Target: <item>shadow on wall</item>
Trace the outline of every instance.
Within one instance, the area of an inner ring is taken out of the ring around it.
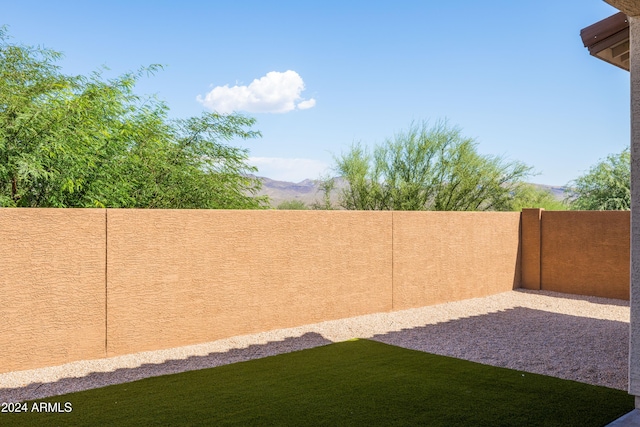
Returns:
[[[522,243],[522,219],[520,219],[518,226],[518,234],[519,236],[517,246],[517,255],[515,261],[513,283],[513,290],[520,289],[522,286],[522,250],[523,252]]]

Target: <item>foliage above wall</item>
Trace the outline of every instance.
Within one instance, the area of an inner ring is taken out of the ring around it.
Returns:
[[[463,136],[459,128],[450,126],[445,122],[439,122],[430,127],[425,121],[411,126],[408,130],[388,139],[381,145],[376,146],[372,153],[359,144],[354,144],[348,152],[336,158],[336,171],[350,183],[342,192],[339,205],[347,209],[382,210],[429,210],[446,211],[513,210],[515,201],[523,198],[530,190],[522,180],[532,174],[532,168],[520,162],[507,162],[501,157],[478,154],[474,140]]]
[[[142,76],[155,73],[160,67],[156,65],[112,79],[105,79],[100,71],[84,76],[70,76],[62,73],[58,62],[62,54],[49,49],[10,43],[6,30],[0,27],[0,206],[47,207],[204,208],[259,208],[265,205],[266,199],[253,197],[261,184],[258,180],[247,175],[257,170],[247,165],[247,151],[230,145],[228,141],[238,137],[243,139],[259,137],[260,133],[251,129],[256,120],[239,115],[224,115],[205,113],[198,117],[176,120],[168,119],[168,106],[154,98],[142,98],[134,93],[135,84]]]
[[[618,154],[611,154],[605,159],[592,166],[588,172],[569,184],[570,191],[568,198],[572,209],[577,210],[629,210],[631,205],[631,165],[630,150],[627,148]]]

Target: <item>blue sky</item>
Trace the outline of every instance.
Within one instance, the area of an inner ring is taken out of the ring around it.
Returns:
[[[505,0],[411,1],[215,1],[39,1],[23,0],[3,3],[2,20],[15,42],[49,47],[64,53],[63,72],[70,74],[86,74],[106,64],[113,76],[156,63],[165,65],[164,71],[141,81],[136,90],[142,94],[154,94],[167,103],[173,117],[189,117],[212,108],[222,111],[234,108],[257,119],[256,129],[262,131],[262,139],[233,142],[250,150],[251,162],[260,168],[259,175],[298,182],[306,178],[316,179],[333,165],[333,156],[345,151],[356,141],[371,146],[407,128],[412,121],[448,119],[449,124],[461,127],[464,135],[475,138],[480,152],[526,162],[539,173],[528,181],[550,185],[565,185],[611,153],[618,153],[629,144],[629,73],[590,56],[582,44],[579,30],[618,11],[601,0],[571,0],[509,1]]]

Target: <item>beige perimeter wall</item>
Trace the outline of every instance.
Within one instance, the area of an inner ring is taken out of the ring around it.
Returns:
[[[106,210],[95,209],[0,209],[0,324],[2,328],[0,335],[0,372],[6,372],[61,364],[75,360],[105,357],[105,224]]]
[[[629,300],[630,266],[630,211],[547,211],[540,209],[524,209],[522,213],[522,288],[539,289],[567,293]]]
[[[64,209],[0,209],[0,321],[4,329],[0,337],[0,372],[35,368],[82,360],[199,343],[244,334],[378,312],[384,312],[494,294],[520,287],[628,299],[629,285],[629,212],[549,212],[529,208],[522,213],[454,212],[267,211]]]
[[[403,309],[503,292],[518,286],[519,213],[362,212],[346,211],[184,211],[108,210],[108,273],[107,352],[108,356],[198,343],[238,335],[372,313]]]
[[[509,291],[518,287],[520,281],[519,254],[520,212],[393,212],[393,309],[398,310],[484,296]]]
[[[546,290],[629,300],[630,266],[630,211],[591,211],[561,212],[543,211],[541,225],[541,288]]]
[[[108,210],[108,356],[199,343],[237,335],[302,325],[321,321],[391,310],[392,246],[391,212],[308,211]]]

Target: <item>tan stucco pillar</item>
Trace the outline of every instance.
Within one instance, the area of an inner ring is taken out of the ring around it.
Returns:
[[[538,290],[542,289],[541,284],[541,221],[543,208],[523,208],[521,215],[521,287],[525,289]]]
[[[608,3],[627,15],[630,29],[630,48],[631,112],[631,242],[630,303],[631,311],[629,355],[629,393],[635,396],[635,406],[640,410],[640,0],[604,0]]]
[[[631,270],[630,303],[631,309],[629,361],[629,393],[635,396],[636,408],[640,408],[640,16],[629,16],[630,32],[630,56],[631,122]]]

